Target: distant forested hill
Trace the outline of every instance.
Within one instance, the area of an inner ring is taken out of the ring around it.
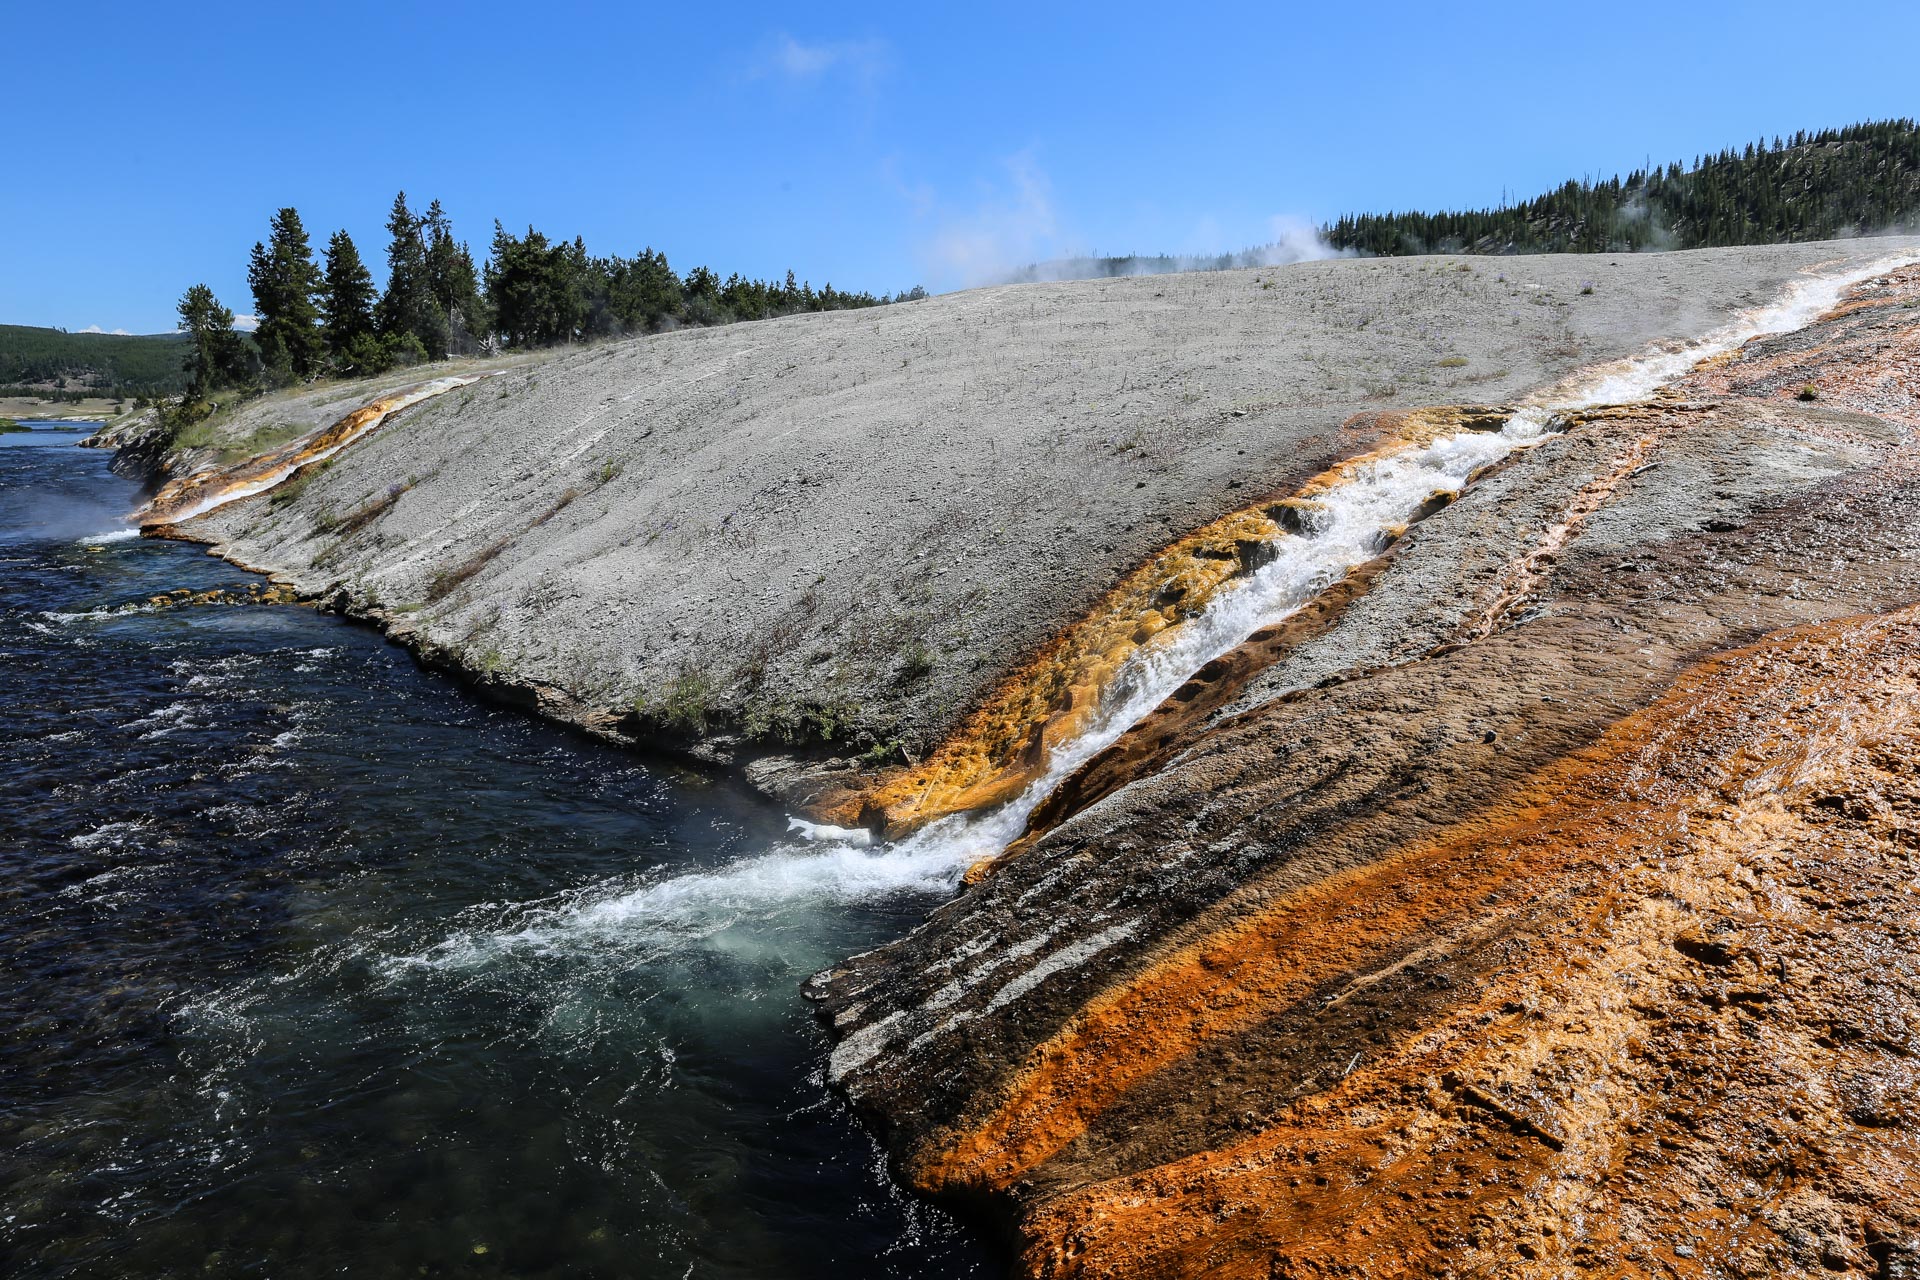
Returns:
[[[0,388],[19,388],[42,392],[74,393],[128,397],[177,394],[187,384],[183,364],[187,348],[184,333],[135,336],[68,332],[58,329],[0,324]]]
[[[1574,182],[1520,205],[1463,212],[1345,216],[1324,230],[1331,245],[1370,254],[1596,252],[1725,246],[1827,239],[1889,230],[1920,228],[1920,127],[1910,118],[1774,139],[1696,159],[1691,169],[1676,164],[1601,182]]]

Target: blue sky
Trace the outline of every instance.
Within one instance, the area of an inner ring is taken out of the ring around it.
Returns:
[[[443,202],[461,235],[483,253],[494,220],[585,239],[595,253],[662,248],[675,265],[773,277],[787,270],[847,289],[958,288],[1004,267],[1071,252],[1207,252],[1265,242],[1287,221],[1398,207],[1478,206],[1561,182],[1807,128],[1920,112],[1920,4],[1906,3],[1564,6],[1535,3],[1099,7],[1061,11],[1030,4],[781,6],[267,4],[28,4],[7,12],[9,180],[0,199],[0,321],[151,332],[172,327],[173,300],[202,279],[239,313],[250,310],[244,260],[276,206],[296,205],[318,246],[344,225],[380,276],[384,218],[395,190]]]

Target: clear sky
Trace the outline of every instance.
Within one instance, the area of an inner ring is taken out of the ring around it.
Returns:
[[[1285,221],[1406,207],[1481,206],[1586,174],[1606,174],[1795,130],[1920,113],[1920,3],[1400,4],[1110,5],[1073,11],[1036,5],[503,4],[9,3],[5,7],[7,172],[0,197],[0,321],[150,332],[173,327],[173,301],[203,279],[237,312],[251,311],[244,261],[275,207],[296,205],[318,247],[344,225],[379,278],[390,199],[402,187],[419,208],[437,196],[480,257],[496,218],[627,255],[651,244],[683,270],[694,265],[878,291],[966,286],[996,269],[1071,252],[1209,252],[1269,241]]]

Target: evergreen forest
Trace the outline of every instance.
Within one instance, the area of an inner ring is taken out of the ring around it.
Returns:
[[[1332,247],[1378,256],[1436,253],[1628,252],[1651,249],[1688,249],[1831,239],[1920,227],[1920,127],[1911,119],[1897,119],[1772,139],[1696,158],[1691,166],[1649,167],[1602,181],[1573,181],[1525,203],[1464,212],[1407,212],[1346,216],[1322,229]]]

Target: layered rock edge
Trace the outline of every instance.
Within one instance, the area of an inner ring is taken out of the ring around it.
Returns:
[[[1920,668],[1920,478],[1911,433],[1920,423],[1920,272],[1908,268],[1860,286],[1829,316],[1700,368],[1656,401],[1595,412],[1430,517],[1320,615],[1225,660],[1096,761],[1008,859],[914,934],[820,976],[811,989],[839,1038],[833,1077],[883,1134],[905,1180],[1004,1229],[1024,1274],[1053,1276],[1411,1274],[1897,1274],[1920,1261],[1920,1039],[1919,741],[1913,723]]]

